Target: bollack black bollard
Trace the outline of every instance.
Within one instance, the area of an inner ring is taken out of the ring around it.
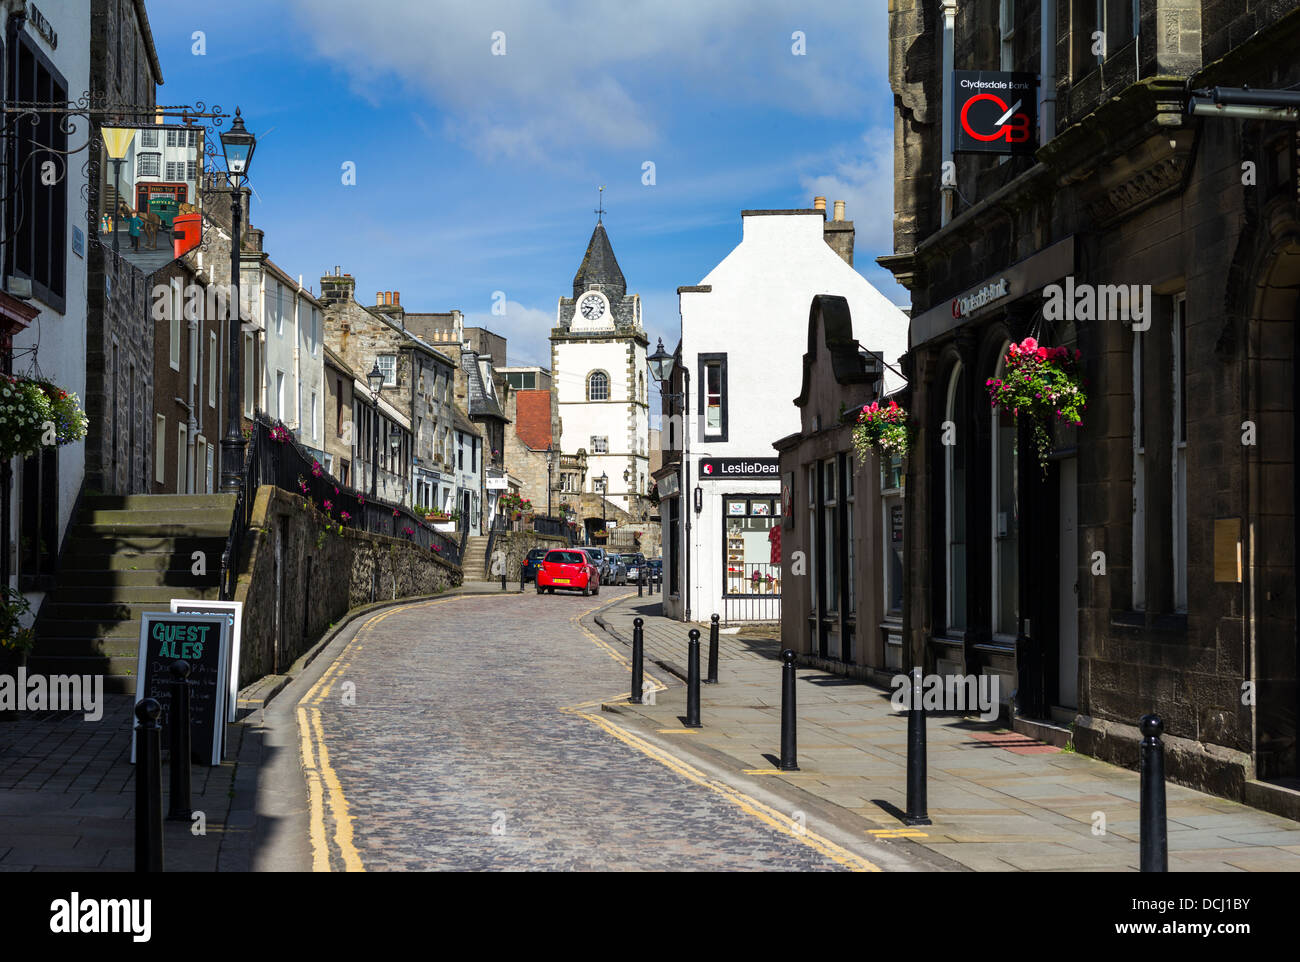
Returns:
[[[688,634],[689,641],[688,648],[688,681],[686,727],[701,727],[700,716],[700,633],[698,629],[691,628]]]
[[[1162,718],[1154,714],[1147,714],[1140,719],[1139,726],[1143,739],[1140,745],[1139,771],[1140,775],[1140,872],[1168,872],[1168,848],[1163,744],[1159,741],[1164,729]]]
[[[179,659],[171,663],[172,691],[169,713],[170,744],[169,749],[170,786],[168,820],[189,821],[192,816],[191,791],[191,723],[189,674],[190,666],[188,662]]]
[[[644,681],[644,670],[643,666],[644,652],[644,645],[643,632],[644,618],[636,617],[633,622],[632,669],[630,704],[643,704],[642,694]]]
[[[796,733],[796,671],[795,667],[796,655],[792,649],[785,649],[782,653],[782,696],[780,762],[779,767],[781,771],[798,771]]]
[[[135,714],[139,723],[136,728],[135,872],[163,872],[163,828],[161,786],[160,731],[158,721],[162,708],[155,699],[145,698],[135,706]]]
[[[718,684],[719,630],[719,615],[714,613],[711,617],[708,660],[708,673],[705,683],[712,684]]]
[[[908,825],[932,825],[927,813],[926,750],[925,721],[921,694],[922,672],[919,666],[912,671],[912,684],[908,725],[907,788],[907,810],[903,822]]]

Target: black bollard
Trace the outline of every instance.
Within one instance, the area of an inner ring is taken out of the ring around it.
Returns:
[[[633,623],[633,637],[631,695],[629,700],[631,704],[642,704],[643,680],[644,676],[643,661],[644,656],[643,649],[644,644],[643,635],[644,618],[636,617]]]
[[[504,592],[506,589],[507,578],[504,569],[500,575],[501,585],[501,590]]]
[[[638,571],[638,597],[643,597],[644,589],[645,575],[644,568],[640,568]]]
[[[708,660],[708,675],[705,683],[712,684],[718,684],[719,633],[719,615],[714,613],[711,617]]]
[[[780,762],[779,767],[781,771],[798,771],[796,733],[796,671],[795,667],[796,655],[792,649],[785,649],[782,653],[782,696]]]
[[[918,667],[913,669],[910,708],[908,716],[907,793],[907,810],[903,822],[908,825],[932,825],[927,813],[925,723],[921,693],[922,670]]]
[[[1168,872],[1168,849],[1163,744],[1159,741],[1164,729],[1162,718],[1154,714],[1147,714],[1140,719],[1139,726],[1143,739],[1140,745],[1139,771],[1140,775],[1140,872]]]
[[[688,677],[687,710],[685,726],[692,728],[702,727],[700,720],[700,631],[693,627],[688,634],[689,641],[688,650]]]
[[[520,592],[522,593],[525,588],[525,566],[521,564],[520,573]]]
[[[145,698],[135,706],[135,714],[139,723],[136,727],[135,872],[163,872],[163,828],[161,786],[160,731],[158,720],[162,707],[155,699]]]
[[[169,760],[170,784],[168,820],[189,821],[192,816],[191,793],[191,723],[189,674],[190,666],[188,662],[179,659],[171,663],[172,692],[168,721],[170,732]]]

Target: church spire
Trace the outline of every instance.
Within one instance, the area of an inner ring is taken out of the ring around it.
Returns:
[[[582,262],[575,276],[573,286],[573,298],[579,298],[583,292],[597,290],[616,303],[626,296],[626,282],[615,257],[602,221],[598,220],[592,235]]]

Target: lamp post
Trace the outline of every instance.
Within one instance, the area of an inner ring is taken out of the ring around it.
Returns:
[[[239,289],[241,238],[242,191],[256,144],[255,136],[247,131],[238,108],[231,128],[220,134],[231,184],[231,273],[228,300],[228,392],[227,407],[228,421],[226,433],[221,442],[222,460],[222,490],[232,493],[238,490],[242,473],[245,445],[240,422],[242,372],[240,360],[241,310]]]
[[[675,357],[664,350],[663,341],[659,338],[656,353],[647,358],[648,366],[652,377],[660,386],[661,397],[667,399],[675,406],[680,405],[683,452],[679,462],[679,492],[678,496],[679,512],[682,516],[683,536],[680,543],[684,545],[688,542],[691,528],[690,513],[682,503],[689,485],[689,368],[684,364],[680,369],[684,389],[680,394],[670,391],[664,392],[664,386],[671,388],[676,361]],[[685,600],[683,616],[690,620],[690,574],[689,553],[683,551],[685,589],[683,593]],[[678,561],[675,557],[669,560],[675,565]]]
[[[101,131],[107,152],[114,165],[113,196],[116,203],[113,210],[113,249],[116,254],[119,249],[119,238],[118,221],[121,205],[120,185],[121,181],[121,169],[126,153],[135,136],[135,129],[103,127]]]
[[[602,531],[604,532],[606,528],[606,510],[608,490],[608,476],[604,471],[599,479],[601,485],[602,501]],[[604,537],[608,538],[607,532]]]
[[[377,497],[378,450],[379,407],[378,403],[383,384],[383,372],[379,369],[376,358],[374,365],[367,376],[368,384],[371,394],[373,417],[372,416],[371,437],[372,442],[371,478],[370,495],[373,500]]]
[[[552,476],[556,456],[558,452],[550,442],[545,452],[547,464],[548,479],[547,496],[547,517],[550,518],[552,509],[552,500],[551,496],[553,487]]]

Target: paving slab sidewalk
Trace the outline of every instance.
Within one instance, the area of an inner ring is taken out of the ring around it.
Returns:
[[[673,740],[683,753],[696,743],[731,758],[738,776],[778,779],[861,817],[863,832],[904,831],[911,841],[977,871],[1138,870],[1138,777],[1135,772],[1049,746],[974,717],[932,716],[927,721],[928,811],[933,825],[908,830],[897,817],[906,807],[906,715],[894,713],[886,690],[824,671],[800,668],[797,673],[799,773],[775,772],[780,742],[780,641],[748,631],[719,637],[719,685],[701,685],[701,728]],[[1170,871],[1300,871],[1300,823],[1171,783],[1166,786]],[[655,730],[683,728],[688,625],[661,616],[659,600],[632,595],[595,614],[591,622],[630,648],[633,617],[643,617],[646,665],[667,669],[651,673],[670,686],[657,694],[655,706],[612,702],[606,707]],[[700,624],[702,672],[706,672],[708,624]]]

